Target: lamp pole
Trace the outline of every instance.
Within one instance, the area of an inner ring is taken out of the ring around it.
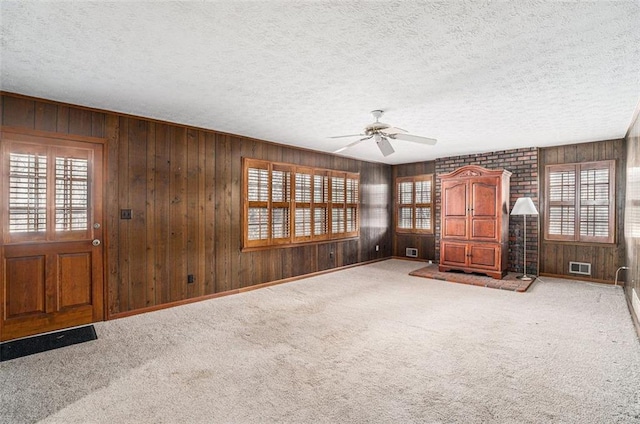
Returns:
[[[522,280],[526,281],[530,281],[532,278],[526,275],[526,255],[527,249],[526,245],[527,241],[527,233],[526,214],[523,215],[524,219],[524,228],[523,232],[524,242],[524,256],[523,271],[523,275],[521,279]]]

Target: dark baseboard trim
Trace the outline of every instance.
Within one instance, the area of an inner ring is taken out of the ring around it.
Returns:
[[[107,320],[117,319],[155,311],[202,301],[230,295],[246,292],[275,285],[286,283],[302,279],[325,274],[382,261],[390,259],[392,257],[386,257],[338,267],[301,275],[253,285],[241,288],[211,294],[167,303],[114,314],[109,314]]]

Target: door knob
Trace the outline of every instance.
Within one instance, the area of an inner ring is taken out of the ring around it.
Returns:
[[[98,239],[94,239],[92,242],[93,246],[99,246],[101,243],[102,242]]]

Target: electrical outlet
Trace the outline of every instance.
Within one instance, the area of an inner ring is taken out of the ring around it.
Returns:
[[[187,283],[190,284],[195,282],[195,278],[193,274],[189,274],[187,277]]]
[[[376,245],[375,247],[375,251],[378,252],[379,250],[379,245]]]
[[[121,209],[120,214],[121,219],[128,219],[128,220],[132,219],[132,210],[130,209]]]

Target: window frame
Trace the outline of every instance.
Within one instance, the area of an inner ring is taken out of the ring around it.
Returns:
[[[242,250],[287,247],[313,243],[359,237],[360,197],[360,174],[356,173],[318,168],[243,157],[242,162],[243,177],[242,234]],[[262,169],[267,171],[268,200],[249,200],[249,169]],[[254,239],[249,239],[249,210],[254,207],[266,209],[268,218],[266,238]],[[273,238],[273,211],[277,208],[283,208],[288,210],[288,236],[283,238]],[[288,198],[275,200],[272,192],[274,171],[283,171],[288,172]],[[300,209],[308,209],[310,213],[310,234],[296,234],[296,211]],[[298,198],[296,191],[301,188],[296,186],[298,173],[310,176],[310,180],[304,186],[305,191],[309,192],[308,198]],[[325,210],[325,233],[316,234],[316,210]],[[338,232],[333,233],[333,210],[342,212],[344,224],[344,229]],[[342,201],[335,200],[333,179],[342,179],[345,188]],[[356,180],[356,191],[355,195],[356,203],[347,202],[347,182],[350,178]],[[355,208],[355,231],[347,231],[347,212],[349,208]],[[319,200],[316,195],[316,182],[322,182],[321,195]]]
[[[90,239],[92,232],[91,223],[95,220],[92,204],[96,189],[94,182],[94,157],[89,150],[79,146],[72,140],[54,145],[47,145],[42,142],[46,140],[44,136],[34,139],[29,134],[25,137],[7,137],[0,146],[3,150],[4,163],[0,164],[0,172],[3,182],[2,190],[6,206],[4,211],[0,213],[4,234],[1,238],[8,244],[30,242],[68,241]],[[45,204],[44,213],[44,226],[38,230],[30,229],[15,231],[10,230],[10,223],[13,210],[11,196],[12,184],[15,175],[11,173],[11,154],[27,155],[45,158],[45,168],[42,176],[45,182],[45,186],[41,194]],[[63,201],[61,205],[57,200],[60,194],[69,194],[60,189],[60,183],[65,180],[58,175],[59,168],[57,160],[62,158],[77,160],[86,162],[86,173],[83,208],[74,208],[71,202]],[[72,228],[60,227],[57,214],[68,209],[77,211],[82,210],[85,214],[82,227]]]
[[[434,202],[435,190],[435,181],[434,174],[423,174],[414,176],[396,177],[395,184],[395,197],[394,201],[395,207],[395,220],[394,225],[396,233],[415,234],[422,234],[433,235],[435,232],[435,206]],[[430,203],[420,203],[416,202],[416,182],[421,182],[424,181],[430,181]],[[420,229],[416,228],[416,212],[418,208],[426,208],[430,209],[430,229]],[[410,208],[412,213],[412,224],[411,228],[400,228],[400,210],[406,208]],[[412,185],[411,203],[400,203],[401,199],[400,185],[409,181]]]
[[[616,165],[616,160],[597,161],[562,164],[545,165],[545,199],[544,240],[551,241],[608,244],[616,244],[616,181],[615,177]],[[608,204],[587,201],[583,201],[581,197],[582,188],[581,177],[581,172],[595,169],[604,169],[608,171]],[[608,206],[608,217],[607,236],[581,235],[581,210],[583,206],[591,206],[593,205]],[[550,191],[552,187],[550,181],[551,175],[555,172],[574,172],[574,195],[572,200],[566,200],[552,201]],[[574,207],[573,220],[573,234],[550,234],[550,221],[551,207]]]

